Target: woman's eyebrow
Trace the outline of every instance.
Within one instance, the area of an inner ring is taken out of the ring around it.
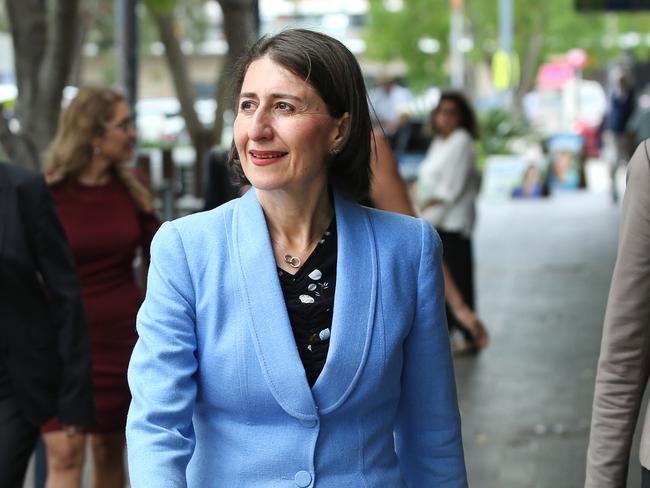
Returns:
[[[300,97],[296,95],[289,94],[283,93],[274,93],[270,95],[274,98],[283,98],[290,99],[298,101],[302,101],[304,100]]]
[[[285,93],[270,93],[270,97],[274,99],[289,99],[301,102],[303,101],[303,98],[296,95]],[[244,92],[240,94],[240,98],[259,98],[257,94],[253,92]]]

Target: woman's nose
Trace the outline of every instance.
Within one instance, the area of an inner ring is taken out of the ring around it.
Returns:
[[[257,140],[270,138],[272,136],[271,117],[267,112],[261,109],[257,109],[253,115],[249,129],[249,138],[252,140]]]

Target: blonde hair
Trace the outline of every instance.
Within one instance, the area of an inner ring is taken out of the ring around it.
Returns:
[[[49,185],[77,179],[90,162],[93,154],[92,138],[103,135],[106,125],[114,115],[116,103],[126,100],[124,95],[115,90],[98,87],[86,87],[81,89],[67,108],[61,113],[56,134],[46,153],[45,177]],[[140,181],[126,162],[119,162],[113,166],[114,174],[126,188],[139,208],[148,213],[153,212],[153,195]]]

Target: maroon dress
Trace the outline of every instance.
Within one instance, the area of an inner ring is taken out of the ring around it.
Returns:
[[[88,432],[105,433],[124,432],[126,416],[130,400],[130,395],[126,376],[129,359],[136,340],[135,319],[143,298],[142,292],[136,283],[132,264],[138,248],[142,247],[144,263],[149,263],[149,248],[152,237],[160,225],[155,215],[139,211],[125,186],[114,177],[108,184],[97,186],[86,186],[76,182],[58,184],[51,189],[60,219],[64,227],[74,255],[82,286],[84,302],[89,320],[94,387],[94,396],[97,413],[97,424],[89,428]],[[54,418],[44,425],[43,432],[61,429],[58,419]]]

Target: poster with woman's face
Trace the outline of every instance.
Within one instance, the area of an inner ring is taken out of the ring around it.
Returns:
[[[580,160],[582,153],[584,143],[582,137],[576,134],[565,134],[552,137],[548,142],[548,148],[550,163],[549,185],[551,190],[563,189],[578,189],[580,182]]]

